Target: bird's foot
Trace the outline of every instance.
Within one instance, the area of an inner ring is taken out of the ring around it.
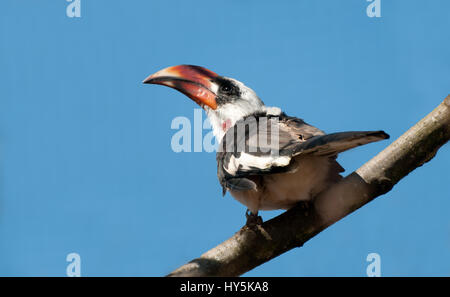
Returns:
[[[246,222],[246,226],[250,228],[254,228],[254,227],[262,225],[263,222],[261,216],[258,216],[257,212],[256,215],[247,209],[246,213],[245,214],[247,220]]]
[[[299,207],[303,209],[303,210],[307,210],[310,209],[311,206],[311,202],[308,200],[304,200],[306,201],[299,201],[298,203]]]
[[[307,201],[299,201],[297,204],[297,205],[303,212],[305,216],[309,216],[308,215],[313,207],[313,205],[311,201],[305,200]]]

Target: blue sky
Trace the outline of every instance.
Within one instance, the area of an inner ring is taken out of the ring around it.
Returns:
[[[66,276],[67,254],[74,252],[80,255],[82,276],[155,276],[164,275],[228,238],[243,225],[245,208],[229,196],[221,198],[214,153],[174,153],[171,148],[171,121],[177,116],[193,117],[195,104],[181,94],[167,88],[140,84],[146,76],[164,67],[180,64],[202,65],[220,74],[239,79],[255,90],[266,104],[282,107],[288,114],[298,116],[328,132],[383,129],[391,135],[390,140],[358,148],[340,155],[339,160],[349,173],[371,158],[439,104],[450,91],[450,1],[381,0],[381,19],[366,16],[366,0],[238,1],[131,1],[81,0],[81,18],[67,18],[65,0],[21,1],[6,0],[0,10],[0,276]],[[450,276],[449,164],[450,149],[448,145],[440,150],[437,157],[405,178],[391,191],[316,236],[301,248],[293,250],[245,274],[249,276],[366,276],[367,254],[374,252],[380,255],[382,276]],[[264,212],[262,217],[267,220],[280,212]]]

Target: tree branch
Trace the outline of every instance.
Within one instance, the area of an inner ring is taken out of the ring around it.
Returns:
[[[316,197],[312,206],[305,209],[297,206],[266,222],[261,227],[254,229],[244,227],[226,241],[205,253],[199,258],[195,259],[172,272],[167,276],[238,276],[262,264],[293,248],[302,246],[305,242],[323,230],[377,197],[390,191],[394,185],[416,168],[421,166],[433,158],[440,147],[450,139],[450,94],[442,103],[429,114],[376,156],[357,170]]]

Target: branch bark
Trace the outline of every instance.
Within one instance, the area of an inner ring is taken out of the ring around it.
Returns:
[[[390,191],[394,185],[416,168],[431,160],[435,155],[440,147],[450,139],[450,94],[439,106],[376,156],[357,170],[316,197],[312,206],[307,209],[297,206],[266,222],[260,228],[252,229],[244,227],[227,240],[199,257],[171,272],[168,276],[238,276],[262,264],[295,247],[300,247],[307,241],[323,230],[377,197]]]

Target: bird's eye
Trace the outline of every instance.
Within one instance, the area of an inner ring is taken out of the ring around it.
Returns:
[[[226,93],[230,93],[232,89],[232,87],[228,85],[222,85],[220,89],[222,92]]]

